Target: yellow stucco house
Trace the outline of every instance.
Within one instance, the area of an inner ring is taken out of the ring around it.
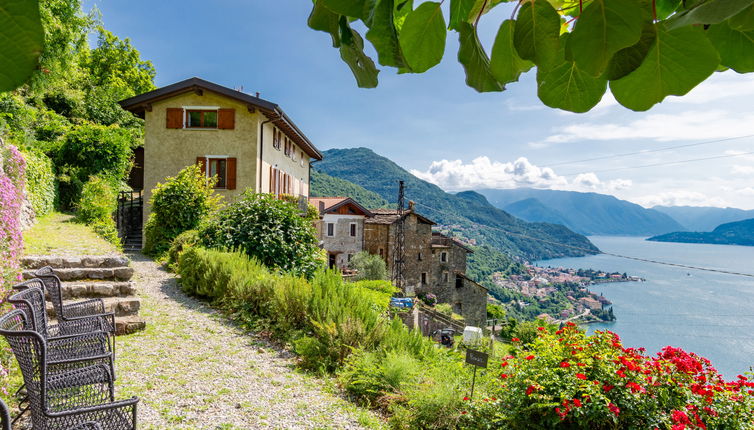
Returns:
[[[309,194],[310,161],[322,159],[322,154],[293,122],[278,105],[260,98],[194,77],[180,82],[121,101],[121,107],[146,120],[143,153],[143,180],[144,202],[148,202],[153,188],[167,177],[176,175],[183,168],[194,163],[199,164],[207,176],[218,176],[217,191],[228,201],[233,201],[246,189],[277,194],[287,194],[306,198]],[[147,219],[150,211],[149,204],[144,204],[143,219]],[[137,154],[137,160],[141,160],[141,154]]]

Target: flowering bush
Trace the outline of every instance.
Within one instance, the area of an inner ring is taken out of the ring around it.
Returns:
[[[500,389],[495,398],[470,405],[463,419],[467,428],[501,427],[510,428],[582,428],[597,429],[630,428],[655,429],[737,429],[754,428],[754,381],[742,375],[734,381],[725,381],[708,360],[678,348],[666,347],[654,357],[645,355],[644,349],[624,348],[618,336],[608,331],[588,336],[570,324],[552,333],[544,328],[526,350],[519,344],[515,357],[509,356],[500,362]]]
[[[0,282],[0,292],[3,296],[9,284],[18,279],[19,271],[18,261],[23,248],[20,220],[20,214],[23,198],[25,162],[20,152],[12,145],[5,146],[0,138]]]

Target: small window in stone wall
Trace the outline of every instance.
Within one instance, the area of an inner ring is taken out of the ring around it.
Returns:
[[[447,283],[449,279],[449,275],[447,271],[444,271],[442,275],[442,277],[443,283]]]
[[[440,256],[440,261],[444,263],[448,261],[448,253],[446,252],[442,252]]]
[[[427,284],[427,274],[428,273],[425,272],[421,273],[421,284]]]
[[[423,260],[423,256],[422,252],[419,252],[417,256],[417,261],[421,261]]]
[[[459,275],[456,276],[455,284],[456,288],[461,288],[464,286],[463,277],[462,277]]]
[[[327,236],[331,236],[330,237],[334,236],[334,231],[335,227],[334,223],[327,223]]]
[[[350,223],[350,235],[351,237],[355,237],[357,234],[357,224],[355,223]]]
[[[384,257],[384,251],[381,247],[379,250],[379,255],[380,257]]]

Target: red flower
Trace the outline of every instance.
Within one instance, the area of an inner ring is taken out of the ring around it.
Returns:
[[[520,339],[516,337],[513,337],[511,340],[511,341],[516,342],[520,341]]]
[[[508,375],[504,373],[500,375],[501,380],[502,379],[504,379],[508,378],[509,375]]]
[[[544,331],[544,327],[537,327],[537,330],[540,331]]]
[[[468,397],[464,397],[463,399],[464,401],[468,401],[471,399]]]
[[[587,376],[581,373],[577,373],[575,376],[576,376],[576,378],[583,380],[587,380]]]
[[[582,405],[582,401],[574,397],[573,402],[576,407],[581,407]]]
[[[467,411],[462,411],[461,414],[463,415],[467,414]]]
[[[685,412],[678,410],[674,410],[671,414],[672,421],[678,424],[682,424],[686,425],[691,423],[689,418],[688,417]]]
[[[570,366],[570,364],[568,362],[564,361],[562,362],[561,362],[559,366],[562,368],[569,368]]]
[[[528,396],[532,394],[536,389],[536,387],[532,385],[531,385],[527,388],[526,393],[527,397]]]
[[[509,363],[506,361],[505,361],[501,363],[501,367],[505,367],[508,366]]]
[[[607,392],[611,391],[614,387],[613,385],[606,384],[601,388],[606,392]]]
[[[609,403],[608,407],[611,412],[615,415],[618,416],[620,412],[620,410],[615,404],[611,403]]]
[[[535,358],[535,356],[533,355],[529,355],[524,358],[527,360],[531,360]]]

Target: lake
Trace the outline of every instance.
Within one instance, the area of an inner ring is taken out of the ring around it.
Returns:
[[[731,275],[653,264],[604,255],[586,257],[546,260],[536,262],[541,266],[600,269],[609,272],[623,272],[644,278],[647,282],[596,284],[589,288],[596,293],[601,293],[612,302],[617,321],[610,323],[589,324],[587,328],[588,332],[607,329],[617,333],[622,339],[625,346],[644,347],[653,355],[666,345],[679,347],[707,358],[728,380],[754,367],[754,278]],[[590,240],[603,251],[640,258],[754,274],[754,247],[653,242],[633,237],[591,236]]]

